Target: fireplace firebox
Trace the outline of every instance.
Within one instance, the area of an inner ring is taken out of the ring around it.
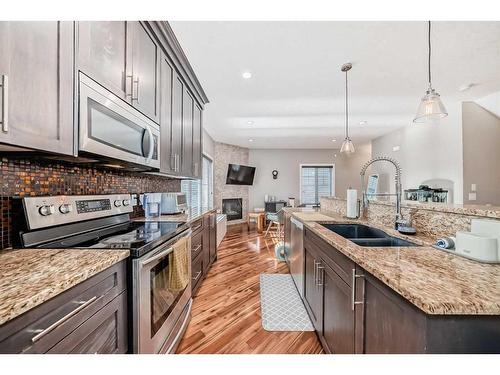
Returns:
[[[234,198],[230,199],[223,199],[222,202],[222,212],[227,215],[227,220],[229,221],[236,220],[240,220],[243,218],[242,199],[240,198]]]

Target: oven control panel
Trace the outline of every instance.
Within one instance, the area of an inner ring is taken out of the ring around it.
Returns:
[[[114,195],[71,196],[24,197],[23,200],[24,209],[30,230],[36,229],[86,220],[132,212],[133,208],[130,194],[118,194]]]

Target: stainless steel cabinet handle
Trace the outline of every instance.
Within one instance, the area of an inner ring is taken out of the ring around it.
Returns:
[[[202,246],[201,244],[199,245],[194,249],[192,251],[193,253],[197,253],[200,249]]]
[[[132,101],[138,101],[139,99],[139,77],[138,75],[136,79],[132,81]],[[133,94],[133,87],[134,83],[136,87],[136,94],[134,98]]]
[[[61,318],[45,329],[33,337],[32,337],[31,341],[34,343],[36,342],[55,329],[63,323],[72,317],[95,301],[99,297],[95,296],[84,302],[80,302],[82,303],[76,308],[66,315]]]
[[[191,278],[194,280],[192,281],[197,281],[201,275],[202,271],[198,271],[195,277]]]
[[[324,266],[321,265],[321,262],[318,262],[318,268],[317,266],[318,272],[318,281],[317,286],[319,287],[324,285]]]
[[[171,158],[170,162],[170,166],[171,170],[176,171],[175,158],[175,154],[172,154],[170,160]]]
[[[313,276],[315,285],[317,286],[317,261],[315,260],[312,262],[314,263],[314,267]]]
[[[365,276],[363,275],[357,275],[355,269],[352,269],[352,286],[351,299],[351,303],[352,311],[356,310],[355,309],[355,305],[362,304],[363,304],[363,301],[356,301],[356,279],[358,278],[362,278]]]
[[[2,75],[1,78],[0,85],[2,89],[2,103],[1,107],[2,111],[1,121],[2,127],[2,131],[6,133],[9,131],[8,116],[8,76],[6,75]]]

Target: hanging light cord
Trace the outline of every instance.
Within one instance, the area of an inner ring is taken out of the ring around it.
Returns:
[[[429,88],[431,88],[431,21],[428,21],[428,72]]]
[[[347,71],[345,71],[345,115],[346,133],[346,139],[350,138],[349,137],[348,128],[348,84]]]

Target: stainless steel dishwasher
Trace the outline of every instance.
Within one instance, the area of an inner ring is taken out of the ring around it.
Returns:
[[[287,258],[287,262],[289,266],[291,274],[297,289],[301,297],[303,296],[304,284],[304,259],[303,236],[303,224],[297,220],[292,217],[290,221],[291,221],[291,243],[289,256]]]

